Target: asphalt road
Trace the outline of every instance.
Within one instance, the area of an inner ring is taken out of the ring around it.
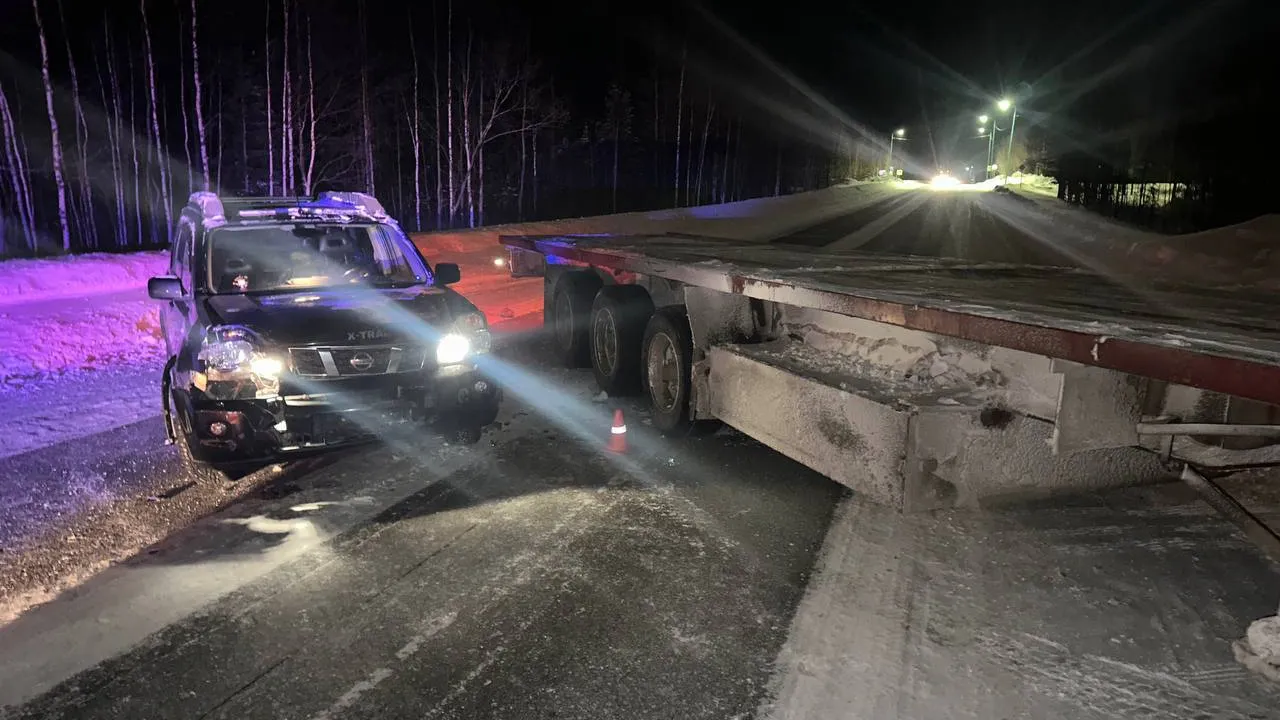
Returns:
[[[1009,219],[1008,204],[1024,202],[1001,193],[973,191],[919,191],[891,195],[876,203],[774,239],[774,243],[871,253],[960,258],[974,261],[1069,266],[1077,264],[1068,254],[1056,248],[1052,242],[1014,226]]]
[[[564,393],[546,414],[512,397],[501,425],[474,448],[449,447],[432,440],[358,449],[284,473],[248,497],[0,630],[0,703],[24,701],[9,718],[321,718],[456,717],[729,718],[756,709],[841,490],[835,484],[732,432],[672,443],[658,440],[635,405],[628,404],[630,452],[620,457],[603,451],[613,405],[593,402],[588,372],[532,375],[513,368],[528,399],[552,390]],[[121,448],[109,472],[180,472],[168,448],[138,441]],[[97,462],[87,449],[109,444],[93,436],[12,461],[55,470],[59,456],[72,465]],[[132,427],[128,437],[155,440],[155,427]],[[511,350],[519,358],[535,340]]]
[[[998,508],[901,516],[852,498],[835,484],[733,432],[672,441],[654,434],[639,402],[597,402],[589,371],[550,371],[536,325],[516,322],[521,331],[498,352],[510,394],[500,422],[475,448],[452,447],[415,430],[369,446],[257,473],[230,489],[184,467],[154,416],[119,424],[88,404],[103,386],[137,389],[146,372],[64,389],[36,417],[61,439],[0,456],[3,502],[16,522],[0,529],[0,594],[7,562],[37,552],[50,567],[83,548],[127,541],[138,518],[159,517],[136,556],[101,571],[0,629],[0,718],[748,718],[808,718],[1177,717],[1272,718],[1280,692],[1235,664],[1230,646],[1251,619],[1273,612],[1280,576],[1236,531],[1177,485]],[[985,261],[1058,262],[1062,258],[1002,219],[1003,198],[984,193],[903,193],[775,241],[809,246],[953,256]],[[121,512],[16,553],[5,548],[99,496]],[[604,450],[613,408],[625,410],[630,448],[621,456]],[[539,295],[513,285],[494,289],[514,315]],[[1263,481],[1248,504],[1276,521],[1274,482]],[[72,434],[55,421],[88,406]]]

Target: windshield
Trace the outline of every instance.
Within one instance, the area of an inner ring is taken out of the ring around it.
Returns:
[[[209,289],[214,294],[264,292],[358,284],[380,287],[404,286],[430,281],[430,270],[395,228],[380,224],[283,224],[251,227],[225,227],[210,232],[207,255]]]

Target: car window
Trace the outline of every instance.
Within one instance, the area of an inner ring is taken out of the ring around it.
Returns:
[[[190,221],[184,217],[179,219],[177,231],[171,247],[170,262],[170,272],[181,280],[183,290],[191,291],[191,254],[193,238],[193,227]]]
[[[380,225],[353,225],[298,224],[220,228],[209,233],[207,257],[210,289],[215,293],[261,292],[358,284],[385,287],[429,282],[431,274],[414,251],[398,241],[399,236],[391,228]]]

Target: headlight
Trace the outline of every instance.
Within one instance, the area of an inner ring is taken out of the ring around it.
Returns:
[[[207,331],[197,356],[198,366],[194,380],[195,384],[211,396],[220,399],[237,399],[274,396],[279,390],[279,379],[284,370],[283,361],[263,351],[261,342],[253,332],[243,326],[213,326]]]
[[[466,357],[471,350],[471,342],[466,336],[456,333],[450,333],[443,336],[437,345],[436,354],[437,364],[442,365],[452,364],[460,362]]]
[[[198,358],[208,370],[230,372],[249,366],[252,360],[255,347],[249,330],[237,326],[216,326],[209,329],[202,343]]]
[[[257,357],[250,361],[250,368],[255,375],[266,378],[277,378],[283,373],[283,364],[281,360],[273,357]]]

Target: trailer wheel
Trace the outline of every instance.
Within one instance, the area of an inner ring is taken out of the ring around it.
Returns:
[[[573,368],[586,366],[590,360],[589,345],[589,321],[593,300],[602,283],[594,274],[582,272],[569,272],[562,275],[555,284],[552,305],[552,326],[554,351],[564,366]]]
[[[633,285],[612,285],[602,287],[595,297],[591,314],[590,344],[592,367],[598,387],[613,397],[637,394],[641,385],[642,346],[647,322],[653,313],[653,303],[645,288]]]
[[[652,416],[654,426],[667,435],[704,435],[715,431],[721,424],[717,421],[693,421],[690,414],[692,356],[693,352],[692,336],[688,320],[682,308],[665,308],[654,313],[647,323],[642,344],[642,381],[653,405]]]

